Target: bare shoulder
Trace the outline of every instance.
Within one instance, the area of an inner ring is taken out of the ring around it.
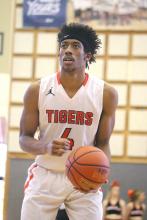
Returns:
[[[121,206],[125,206],[126,204],[126,202],[122,199],[120,199],[120,204]]]
[[[31,84],[30,85],[26,91],[25,95],[37,95],[39,93],[40,81],[35,81],[37,82],[34,82]]]
[[[108,200],[106,198],[103,202],[103,205],[106,206],[107,206],[108,202]]]
[[[127,208],[131,210],[133,208],[133,204],[134,203],[130,202],[127,204]]]
[[[143,205],[143,210],[147,209],[146,208],[146,206],[143,202],[142,207]]]
[[[104,86],[104,91],[103,102],[104,110],[107,109],[111,110],[109,111],[114,111],[116,109],[118,102],[118,94],[115,88],[110,85],[111,84],[105,83]]]
[[[40,86],[40,81],[35,81],[37,82],[33,82],[28,88],[25,93],[24,98],[24,104],[26,103],[27,105],[28,101],[30,105],[31,104],[38,103],[39,90]]]

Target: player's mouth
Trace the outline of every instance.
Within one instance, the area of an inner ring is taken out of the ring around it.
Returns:
[[[64,63],[67,64],[72,64],[74,61],[75,60],[71,57],[64,57],[63,60]]]

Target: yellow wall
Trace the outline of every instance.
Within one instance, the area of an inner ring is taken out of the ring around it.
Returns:
[[[1,91],[0,102],[0,116],[4,116],[6,118],[8,117],[8,113],[9,95],[10,80],[11,64],[11,58],[12,34],[12,30],[13,24],[12,26],[13,18],[12,20],[13,15],[14,1],[12,0],[0,0],[0,33],[1,31],[4,35],[3,48],[3,53],[4,54],[0,55],[0,87]],[[5,94],[4,96],[1,94]]]
[[[3,55],[0,55],[0,73],[10,73],[10,67],[11,55],[11,51],[12,33],[12,26],[13,18],[12,20],[13,13],[12,15],[14,4],[14,0],[0,0],[0,32],[3,32],[4,34],[4,44]]]

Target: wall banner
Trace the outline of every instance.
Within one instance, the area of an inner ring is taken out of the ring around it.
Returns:
[[[59,27],[66,23],[66,12],[67,0],[24,0],[23,9],[23,26],[26,27],[44,27],[48,28]]]

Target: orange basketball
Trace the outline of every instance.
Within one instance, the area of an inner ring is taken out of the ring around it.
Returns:
[[[110,167],[109,161],[107,157],[103,151],[93,146],[83,146],[71,152],[66,162],[66,173],[68,178],[75,187],[81,189],[85,190],[90,189],[94,190],[97,189],[103,184],[108,182]]]

